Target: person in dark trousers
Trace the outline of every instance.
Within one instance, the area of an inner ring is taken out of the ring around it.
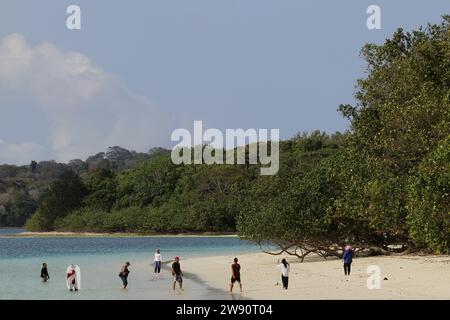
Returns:
[[[159,274],[161,269],[162,257],[159,249],[157,249],[155,254],[154,257],[154,272],[155,274]]]
[[[234,262],[231,266],[232,273],[230,287],[230,292],[234,291],[233,290],[234,283],[237,282],[239,283],[240,290],[242,293],[242,287],[240,274],[240,270],[241,268],[237,258],[234,258]]]
[[[183,282],[183,274],[181,270],[181,267],[179,262],[180,258],[178,257],[179,256],[175,257],[175,260],[172,265],[173,284],[173,290],[177,289],[176,288],[176,284],[178,281],[180,288],[180,290],[183,290],[182,286]]]
[[[126,262],[124,266],[122,268],[120,274],[119,272],[119,277],[120,277],[123,283],[123,288],[126,289],[128,284],[128,283],[127,279],[130,272],[128,268],[130,266],[130,262]]]
[[[40,278],[41,277],[43,282],[47,282],[50,278],[48,273],[47,264],[45,263],[44,262],[41,270],[41,274]]]
[[[343,256],[342,258],[343,262],[344,270],[345,275],[350,275],[351,270],[351,266],[353,257],[353,250],[351,246],[347,245],[344,250]]]
[[[282,279],[283,289],[288,289],[288,282],[290,269],[290,265],[287,263],[286,259],[283,258],[281,263],[279,266],[281,270],[281,275]]]

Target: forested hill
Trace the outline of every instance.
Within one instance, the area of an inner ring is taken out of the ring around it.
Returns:
[[[101,169],[90,172],[84,180],[71,171],[67,172],[54,182],[43,196],[39,210],[27,223],[27,227],[31,230],[89,231],[98,232],[225,232],[236,231],[236,218],[246,204],[263,203],[269,198],[252,199],[248,190],[262,183],[259,165],[176,165],[172,162],[170,154],[160,153],[151,158],[143,161],[130,170],[116,171]],[[299,134],[291,139],[280,143],[280,167],[277,179],[285,179],[302,176],[323,159],[333,156],[344,145],[344,135],[337,133],[331,136],[317,131],[311,134]]]
[[[4,164],[0,164],[0,227],[20,227],[24,225],[26,220],[35,212],[38,206],[39,200],[44,191],[63,173],[67,171],[72,171],[83,178],[87,177],[91,172],[101,169],[119,171],[135,167],[136,163],[142,160],[148,159],[157,154],[162,153],[167,153],[167,150],[160,148],[151,149],[148,153],[139,153],[116,146],[110,148],[105,152],[101,152],[89,157],[84,161],[80,159],[75,159],[70,161],[66,164],[53,161],[43,161],[38,163],[35,161],[30,161],[30,165],[24,166],[19,166]]]

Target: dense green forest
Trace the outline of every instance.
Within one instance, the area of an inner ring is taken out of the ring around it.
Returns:
[[[53,161],[43,161],[39,162],[33,161],[28,166],[0,165],[0,227],[14,227],[23,226],[25,222],[36,210],[39,205],[40,199],[51,184],[61,176],[61,174],[67,171],[72,171],[79,175],[83,179],[96,170],[103,169],[119,171],[135,167],[138,162],[150,158],[156,154],[163,153],[169,151],[159,148],[152,149],[147,153],[139,153],[116,146],[108,148],[107,152],[101,152],[89,157],[84,161],[80,159],[75,159],[70,161],[66,164]]]
[[[324,256],[338,255],[345,244],[350,242],[359,250],[371,253],[407,252],[418,249],[450,254],[450,18],[446,15],[441,24],[432,25],[409,32],[399,29],[383,45],[367,44],[360,53],[368,65],[365,77],[357,81],[356,105],[340,105],[339,112],[350,121],[350,129],[343,134],[337,133],[330,135],[318,131],[308,134],[301,134],[280,143],[280,169],[276,176],[260,176],[257,165],[174,165],[166,151],[139,160],[134,165],[122,170],[112,167],[94,169],[83,176],[73,170],[66,171],[50,184],[40,198],[38,210],[26,224],[29,230],[56,230],[118,232],[168,232],[237,231],[241,237],[263,245],[268,242],[278,245],[281,251],[303,258],[311,252]]]

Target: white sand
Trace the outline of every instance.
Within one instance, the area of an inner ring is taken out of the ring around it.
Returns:
[[[352,267],[352,274],[348,277],[344,276],[341,260],[323,260],[307,261],[300,263],[298,258],[290,256],[274,256],[262,253],[238,255],[241,266],[241,275],[244,291],[242,296],[253,299],[450,299],[450,256],[418,256],[355,258]],[[234,256],[220,256],[216,257],[204,257],[182,261],[183,270],[194,273],[202,280],[212,287],[220,289],[228,289],[231,273],[231,264]],[[369,275],[366,268],[371,265],[378,265],[381,270],[381,288],[371,290],[367,288],[367,280]],[[276,263],[285,257],[291,266],[291,271],[289,279],[289,291],[282,290],[281,276]],[[234,295],[239,295],[239,289],[236,285]]]

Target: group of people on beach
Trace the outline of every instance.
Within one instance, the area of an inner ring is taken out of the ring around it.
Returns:
[[[173,290],[176,290],[176,285],[178,282],[180,290],[183,290],[183,279],[184,275],[181,269],[180,258],[176,255],[171,267],[171,272],[173,279]],[[230,292],[233,292],[234,283],[238,283],[240,291],[242,293],[241,271],[241,267],[238,262],[238,258],[234,258],[231,267],[231,278],[229,286]],[[351,246],[347,245],[344,249],[342,259],[345,275],[349,277],[351,270],[351,265],[353,261],[354,252]],[[280,270],[283,289],[287,291],[289,282],[290,264],[283,258],[278,266]],[[76,266],[70,265],[67,271],[67,281],[70,291],[78,291],[79,284],[77,283]],[[130,272],[129,268],[131,265],[128,260],[122,267],[119,276],[121,279],[123,284],[123,288],[126,289],[128,285],[128,276]],[[161,273],[162,257],[161,253],[159,249],[157,249],[154,255],[154,273],[157,275]],[[50,278],[48,271],[47,264],[44,262],[41,271],[41,278],[43,282],[47,282]]]
[[[349,276],[351,271],[351,265],[353,261],[354,252],[352,247],[350,245],[346,245],[344,249],[342,257],[343,266],[344,268],[344,272],[345,276]],[[290,266],[288,262],[283,258],[279,267],[281,272],[281,276],[283,289],[287,290],[288,288],[289,276],[290,270]]]
[[[176,256],[172,265],[173,286],[173,290],[177,289],[176,288],[176,283],[179,283],[180,290],[182,290],[183,276],[184,276],[179,262],[180,258]],[[76,267],[72,265],[68,267],[67,274],[67,283],[70,291],[78,291],[79,285],[77,275]],[[122,280],[124,290],[128,285],[128,277],[130,272],[129,268],[131,264],[128,260],[122,267],[118,277]],[[161,253],[159,249],[157,249],[154,255],[154,273],[158,275],[161,271],[162,257]],[[50,278],[47,263],[43,263],[40,276],[43,282],[47,282]]]

